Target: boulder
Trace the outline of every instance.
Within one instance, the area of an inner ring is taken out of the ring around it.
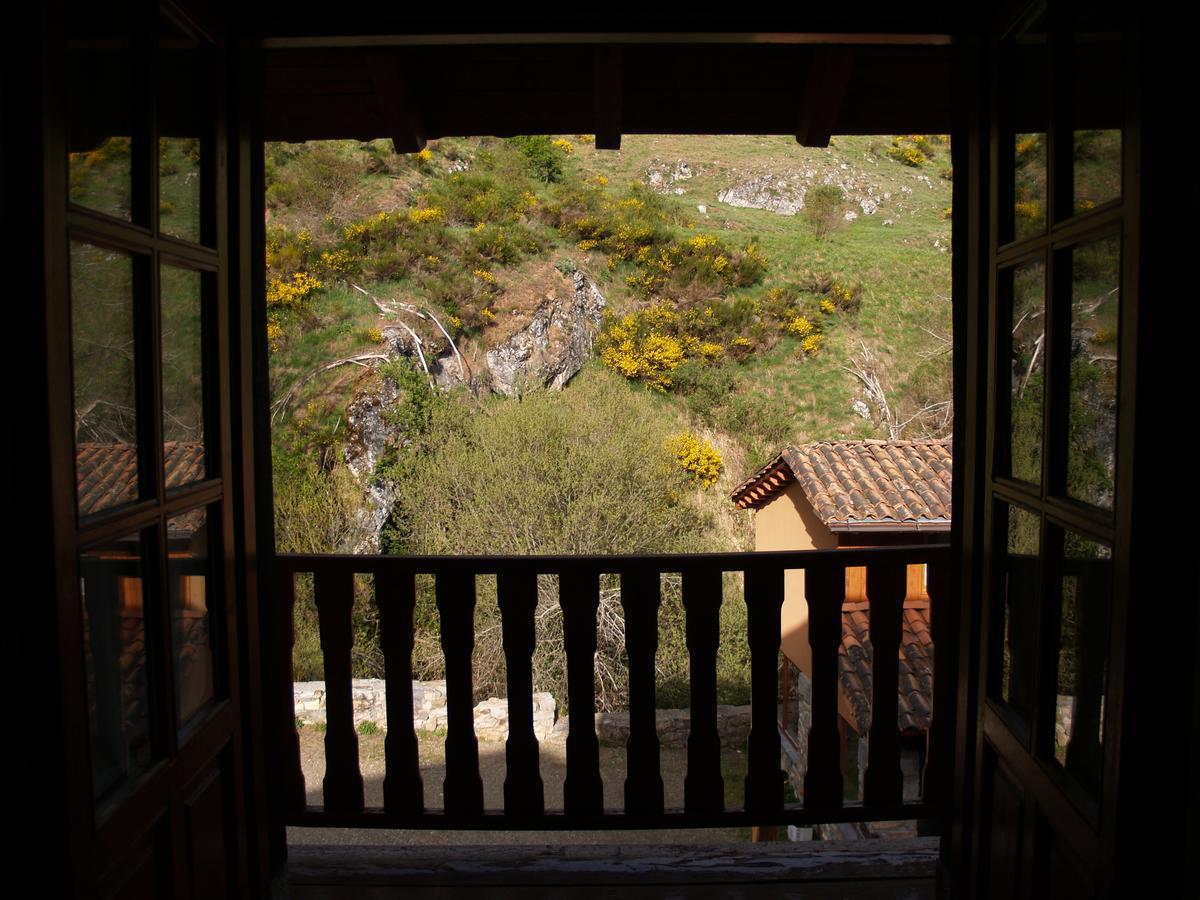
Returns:
[[[486,353],[486,364],[491,376],[492,390],[508,396],[518,396],[531,387],[542,386],[559,390],[582,368],[591,350],[606,301],[598,286],[577,270],[572,277],[572,291],[566,296],[548,295],[535,310],[528,323]]]

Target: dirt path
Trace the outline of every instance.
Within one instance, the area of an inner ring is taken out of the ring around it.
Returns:
[[[298,844],[389,845],[543,844],[651,843],[658,844],[748,842],[750,829],[700,829],[643,831],[525,832],[466,832],[419,830],[321,829],[289,827],[289,842]],[[442,809],[442,783],[445,773],[443,736],[423,735],[418,742],[427,809]],[[506,765],[503,742],[480,742],[479,749],[485,808],[502,809]],[[367,806],[381,806],[384,769],[384,735],[359,735],[360,765],[363,773]],[[324,771],[324,733],[311,727],[300,730],[302,764],[310,803],[321,803],[321,782]],[[561,743],[542,743],[539,755],[547,809],[563,807],[562,783],[566,773],[565,746]],[[601,746],[600,751],[606,808],[621,808],[626,767],[624,748]],[[681,748],[661,748],[666,807],[683,807],[683,780],[686,768],[686,752]],[[740,806],[746,766],[745,753],[724,750],[722,760],[727,806]]]

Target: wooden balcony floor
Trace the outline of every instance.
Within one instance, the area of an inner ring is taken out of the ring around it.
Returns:
[[[570,896],[572,900],[668,900],[676,897],[725,898],[884,898],[888,900],[935,900],[938,838],[904,840],[718,846],[682,845],[499,847],[462,845],[452,848],[368,848],[292,846],[289,852],[289,896],[295,900],[325,900],[336,897],[357,900],[502,897],[506,898],[544,898]]]

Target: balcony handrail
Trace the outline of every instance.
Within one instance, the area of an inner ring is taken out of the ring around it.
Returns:
[[[311,826],[463,829],[688,828],[940,818],[948,792],[953,678],[935,677],[922,797],[903,801],[897,711],[898,664],[908,565],[927,563],[930,624],[938,669],[953,672],[956,611],[949,595],[951,551],[945,543],[886,547],[685,554],[408,556],[404,555],[276,554],[274,596],[282,628],[275,694],[285,750],[283,762],[286,822]],[[563,810],[545,809],[532,710],[533,621],[539,575],[559,575],[569,700],[573,711],[594,709],[594,667],[600,575],[619,575],[626,620],[630,720],[625,807],[605,809],[594,715],[570,716]],[[838,666],[846,569],[866,567],[872,641],[877,658],[897,660],[897,665],[872,668],[872,718],[863,801],[844,801],[838,729]],[[485,810],[474,726],[471,657],[474,644],[475,576],[495,574],[508,682],[510,722],[503,810]],[[751,667],[751,729],[743,808],[725,809],[717,727],[716,660],[723,573],[743,573]],[[654,679],[662,574],[681,573],[691,699],[683,809],[665,809],[655,722]],[[803,802],[785,804],[777,719],[779,650],[785,571],[805,570],[812,657],[812,714]],[[366,807],[353,716],[351,657],[354,575],[373,575],[386,673],[388,722],[383,807]],[[413,721],[412,660],[417,575],[433,575],[446,672],[448,712],[443,810],[426,810]],[[325,665],[327,716],[324,805],[307,804],[293,699],[292,654],[296,574],[311,574]]]

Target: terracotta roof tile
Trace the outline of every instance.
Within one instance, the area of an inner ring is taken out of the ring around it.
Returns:
[[[899,729],[905,733],[919,733],[929,730],[933,685],[932,641],[930,636],[928,602],[917,600],[905,602],[903,613],[900,651],[898,655],[899,674],[897,715]],[[866,603],[848,603],[842,608],[843,635],[839,653],[839,685],[854,714],[854,726],[860,735],[867,735],[871,721],[872,666],[873,653],[869,633],[869,611]]]
[[[946,529],[950,523],[952,463],[951,446],[948,441],[890,441],[869,440],[823,442],[796,447],[791,445],[734,490],[730,499],[741,508],[758,508],[792,481],[798,482],[816,513],[827,526],[839,530],[852,530],[857,526],[900,530],[920,527]]]
[[[136,446],[128,443],[83,443],[77,446],[76,460],[78,508],[82,516],[137,499],[137,469]],[[205,446],[199,442],[164,442],[164,468],[167,487],[179,486],[205,478]]]

